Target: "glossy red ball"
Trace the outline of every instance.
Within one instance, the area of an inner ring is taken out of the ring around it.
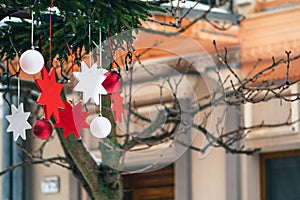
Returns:
[[[106,79],[104,80],[102,84],[103,86],[109,94],[117,92],[121,90],[122,85],[122,81],[118,73],[114,71],[109,72],[105,73]]]
[[[32,128],[32,131],[34,135],[38,138],[43,140],[49,138],[51,135],[53,131],[53,127],[51,123],[47,120],[42,119],[44,120],[39,120],[35,122]]]

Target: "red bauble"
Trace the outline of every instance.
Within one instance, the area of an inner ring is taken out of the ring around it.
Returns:
[[[108,93],[114,93],[120,91],[122,86],[122,81],[119,74],[117,72],[113,71],[105,73],[106,78],[103,82],[102,84],[104,88],[105,88]]]
[[[43,140],[49,138],[51,135],[53,131],[53,127],[51,123],[47,120],[42,119],[44,120],[39,120],[35,122],[32,128],[32,131],[34,135],[38,138]]]

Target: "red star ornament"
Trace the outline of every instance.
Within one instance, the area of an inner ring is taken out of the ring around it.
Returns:
[[[51,119],[50,118],[52,114],[54,118],[57,122],[59,119],[59,108],[64,108],[64,104],[60,96],[61,91],[63,87],[63,85],[56,82],[56,78],[55,69],[51,68],[49,75],[47,71],[44,67],[41,72],[42,74],[42,79],[35,79],[35,81],[41,93],[38,98],[37,101],[38,104],[43,105],[45,115],[45,119],[47,120]]]
[[[122,122],[122,114],[124,113],[123,104],[123,98],[120,94],[120,92],[115,92],[117,93],[112,93],[111,96],[112,104],[111,109],[114,113],[114,120],[117,121]]]
[[[66,138],[72,131],[79,140],[80,138],[80,129],[83,128],[89,128],[89,126],[85,121],[87,117],[88,117],[90,113],[82,111],[82,103],[80,102],[76,105],[73,108],[66,100],[65,104],[65,108],[64,110],[60,110],[59,113],[60,121],[55,124],[54,126],[60,128],[64,128],[64,138]]]

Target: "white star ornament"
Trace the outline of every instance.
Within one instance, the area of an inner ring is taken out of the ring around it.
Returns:
[[[86,64],[87,63],[82,62],[81,65],[81,72],[76,72],[78,73],[74,74],[75,77],[78,81],[77,85],[75,86],[73,90],[75,91],[82,92],[83,94],[83,102],[84,104],[88,102],[90,98],[91,99],[92,99],[95,104],[99,106],[99,95],[106,94],[108,94],[107,93],[106,89],[102,86],[102,84],[106,77],[104,74],[108,71],[104,69],[99,69],[98,70],[96,62],[90,69]]]
[[[23,103],[21,103],[18,108],[18,110],[13,104],[11,107],[11,115],[7,115],[6,118],[9,122],[10,123],[7,129],[7,132],[13,132],[14,136],[14,141],[18,141],[17,140],[20,135],[22,139],[25,140],[26,140],[26,129],[31,129],[31,126],[27,121],[30,115],[30,112],[24,112]]]

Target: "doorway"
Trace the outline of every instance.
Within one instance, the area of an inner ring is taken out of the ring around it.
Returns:
[[[123,200],[172,200],[175,198],[174,183],[174,164],[167,167],[157,171],[147,173],[135,174],[123,176],[124,184],[124,195]]]

